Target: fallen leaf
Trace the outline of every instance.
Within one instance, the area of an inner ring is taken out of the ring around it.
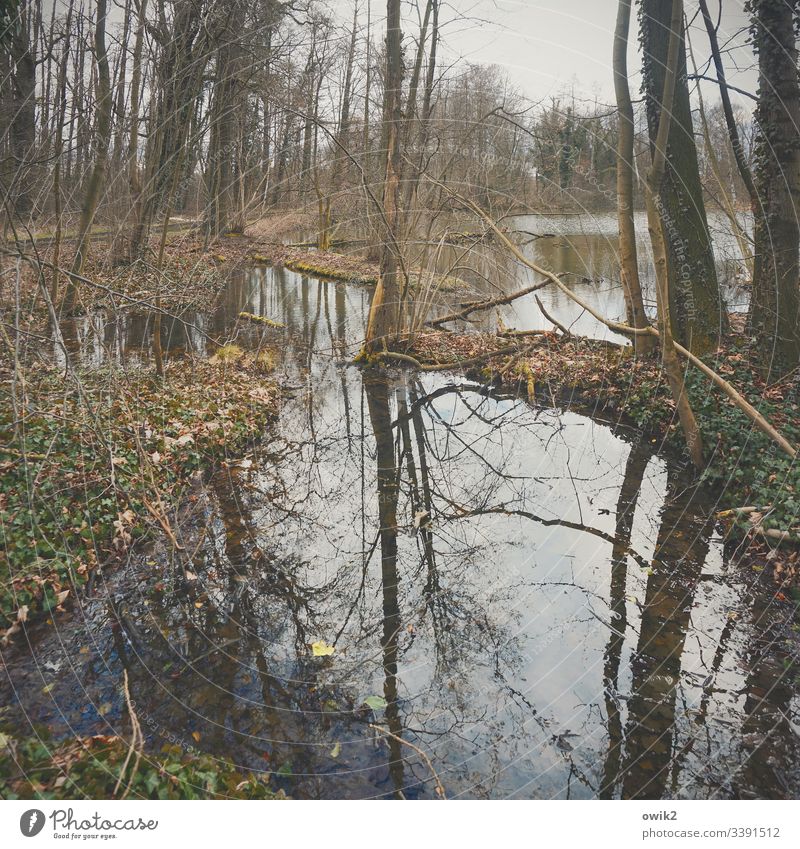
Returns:
[[[313,656],[320,657],[333,655],[335,651],[335,647],[327,644],[324,640],[319,640],[321,641],[314,642],[311,646]]]
[[[373,695],[365,698],[364,703],[374,711],[385,709],[388,704],[384,697]]]
[[[341,744],[338,740],[334,746],[330,753],[330,757],[334,758],[338,758],[341,752]]]

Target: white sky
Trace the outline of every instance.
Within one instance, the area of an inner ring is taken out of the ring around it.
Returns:
[[[447,22],[444,32],[446,56],[502,66],[527,97],[536,100],[574,88],[576,96],[610,102],[614,94],[610,65],[617,0],[448,0],[441,16]],[[719,37],[723,47],[748,22],[743,10],[744,0],[722,0],[723,14]],[[748,49],[739,49],[728,57],[726,64],[729,82],[751,91],[755,90],[755,74],[736,70],[735,65],[750,66],[753,57]],[[634,97],[638,89],[638,59],[636,55],[638,24],[635,7],[632,15],[630,67]],[[374,38],[380,38],[385,26],[385,0],[371,0]],[[696,55],[700,63],[708,54],[707,39],[699,17],[692,29]],[[352,20],[353,0],[327,0],[342,19]],[[413,9],[410,1],[406,6],[407,19],[406,32],[410,37]],[[696,2],[686,0],[686,13],[691,20],[697,9]],[[708,0],[711,14],[716,15],[719,0]],[[367,0],[357,0],[363,14]],[[710,99],[716,99],[714,91],[707,91]],[[734,40],[741,45],[744,34]]]

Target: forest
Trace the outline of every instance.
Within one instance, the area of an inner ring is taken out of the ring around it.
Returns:
[[[569,30],[531,2],[510,31],[502,0],[0,0],[0,793],[0,799],[796,799],[800,797],[800,8],[799,0],[603,0],[592,7],[600,72],[575,59],[575,76],[535,74],[539,37],[579,54]],[[483,30],[493,62],[467,45]],[[570,14],[590,16],[584,0],[564,0]],[[604,78],[589,92],[577,77],[595,72]]]

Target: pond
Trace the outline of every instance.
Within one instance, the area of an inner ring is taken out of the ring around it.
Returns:
[[[196,491],[198,508],[182,513],[177,527],[193,554],[193,583],[161,542],[134,556],[53,627],[39,632],[30,652],[8,653],[2,697],[20,708],[20,722],[42,723],[56,735],[127,733],[127,712],[120,684],[124,669],[150,752],[170,743],[227,758],[262,773],[295,798],[435,798],[441,786],[449,798],[784,798],[800,794],[798,699],[781,636],[786,614],[754,572],[742,570],[720,538],[714,493],[693,486],[681,464],[636,432],[578,406],[536,407],[514,394],[448,374],[372,373],[349,365],[364,331],[370,292],[364,288],[314,280],[282,269],[256,268],[233,280],[215,314],[188,316],[163,328],[169,350],[211,351],[214,339],[229,338],[241,309],[284,322],[279,371],[287,390],[283,409],[250,462],[222,469]],[[112,322],[100,315],[64,327],[69,347],[89,363],[147,358],[150,332],[146,319],[131,315]],[[259,345],[261,327],[235,325],[239,345]],[[314,642],[330,653],[315,657]]]

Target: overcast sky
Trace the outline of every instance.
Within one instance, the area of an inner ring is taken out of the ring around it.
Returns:
[[[610,65],[617,0],[450,0],[441,16],[447,21],[444,36],[450,58],[460,56],[469,61],[501,65],[528,98],[536,100],[574,88],[577,96],[608,101],[613,98],[613,83]],[[733,39],[740,45],[744,36],[736,35],[747,23],[742,0],[721,0],[724,6],[719,42],[724,45]],[[729,82],[751,90],[755,87],[754,73],[737,72],[735,65],[750,65],[753,60],[749,50],[739,49],[728,58]],[[635,55],[638,25],[633,11],[630,66],[633,92],[638,91],[638,60]],[[706,57],[708,45],[699,18],[692,30],[698,62]],[[371,0],[375,38],[385,25],[385,0]],[[352,19],[354,0],[328,0],[342,18]],[[691,20],[697,9],[696,2],[686,0],[686,14]],[[713,15],[717,13],[719,0],[708,0]],[[358,0],[360,9],[366,9],[366,0]]]

